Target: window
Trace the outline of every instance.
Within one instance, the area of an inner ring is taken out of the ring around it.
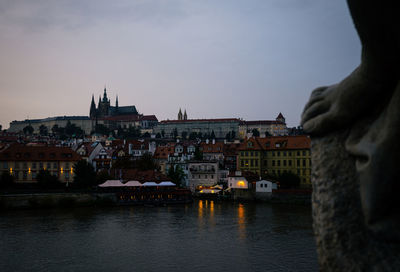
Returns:
[[[33,171],[32,174],[32,178],[35,179],[36,179],[36,171]]]
[[[287,156],[287,152],[285,150],[283,153],[283,156]]]
[[[275,152],[273,150],[272,152],[272,156],[275,156]]]
[[[275,160],[272,160],[272,166],[275,166]]]
[[[300,165],[300,161],[301,160],[297,159],[297,164],[298,168]]]
[[[302,162],[303,167],[307,166],[306,165],[306,160],[304,158]]]
[[[8,162],[3,162],[3,167],[4,169],[8,169]]]
[[[27,178],[27,171],[23,171],[23,180],[26,180]]]
[[[255,166],[258,167],[258,160],[255,160]]]
[[[251,156],[253,156],[253,152],[251,150],[250,155]]]
[[[65,164],[66,168],[69,168],[70,166],[69,162],[68,162]]]
[[[283,166],[286,166],[287,165],[287,161],[285,160],[283,160]]]
[[[23,162],[23,169],[27,169],[28,167],[27,166],[27,162]]]
[[[15,169],[19,169],[19,162],[15,162]]]
[[[277,156],[280,156],[280,151],[278,151],[277,154]]]
[[[256,150],[254,153],[255,156],[258,156],[258,152]]]
[[[304,156],[306,156],[306,151],[303,151],[302,154]]]
[[[51,163],[49,161],[47,164],[47,169],[50,169],[51,167]]]
[[[288,160],[288,165],[291,166],[292,166],[292,160]]]
[[[244,152],[242,150],[241,152],[241,156],[244,156]]]
[[[246,156],[248,156],[248,152],[246,150],[245,155]]]
[[[265,159],[264,161],[264,165],[266,168],[267,164],[267,161]]]
[[[250,166],[253,167],[254,165],[253,159],[251,159],[250,162]]]
[[[53,163],[53,168],[56,169],[58,167],[56,162]]]
[[[277,166],[278,166],[282,165],[279,163],[282,161],[278,160],[277,161]]]
[[[288,153],[289,156],[292,156],[292,152],[290,150]]]
[[[263,184],[261,182],[260,187],[263,188]]]
[[[297,156],[300,156],[300,151],[297,151]]]
[[[43,163],[41,161],[39,164],[39,169],[43,169]]]
[[[211,179],[214,179],[214,175],[211,175]]]
[[[32,168],[35,169],[36,169],[36,162],[33,162],[32,164]]]
[[[244,160],[241,160],[241,167],[245,166],[244,165]]]

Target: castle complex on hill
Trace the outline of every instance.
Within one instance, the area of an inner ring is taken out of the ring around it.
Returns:
[[[94,99],[94,95],[92,95],[92,99],[90,109],[90,118],[93,119],[99,118],[99,119],[112,116],[125,115],[139,115],[137,110],[135,106],[134,105],[130,106],[125,106],[119,107],[118,102],[118,96],[116,96],[116,99],[115,106],[111,106],[110,99],[107,98],[107,92],[106,88],[104,88],[104,92],[102,100],[100,95],[98,104],[97,108]]]

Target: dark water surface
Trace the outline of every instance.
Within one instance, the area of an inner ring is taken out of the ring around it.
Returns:
[[[318,271],[316,249],[312,231],[311,206],[224,203],[202,200],[188,205],[160,207],[81,208],[70,210],[45,210],[11,211],[0,213],[0,271],[194,271]]]

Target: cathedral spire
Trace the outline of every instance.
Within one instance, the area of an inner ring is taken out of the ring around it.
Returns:
[[[118,111],[118,94],[116,97],[116,101],[115,106]]]
[[[187,120],[187,115],[186,108],[184,111],[183,120]]]
[[[183,117],[182,112],[180,107],[178,114],[178,120],[183,120]]]
[[[103,102],[108,102],[106,88],[105,86],[104,91],[103,98]]]
[[[90,109],[90,118],[94,118],[96,114],[96,105],[94,100],[94,96],[92,93],[92,97]]]

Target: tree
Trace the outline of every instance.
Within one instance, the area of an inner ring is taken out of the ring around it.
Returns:
[[[252,131],[253,136],[255,137],[259,137],[260,135],[260,133],[258,129],[254,128]]]
[[[101,184],[105,182],[106,181],[111,179],[111,177],[108,172],[107,170],[103,170],[99,172],[98,172],[96,176],[96,182],[97,184]]]
[[[46,126],[42,125],[39,127],[39,134],[42,136],[46,136],[48,133],[48,128]]]
[[[28,125],[23,128],[23,133],[26,135],[32,135],[34,130],[34,128],[30,125]]]
[[[203,153],[201,152],[199,147],[197,146],[196,145],[194,156],[194,160],[203,160]]]
[[[90,164],[85,160],[82,160],[75,163],[74,168],[74,174],[75,172],[74,180],[74,184],[79,187],[89,187],[95,185],[96,185],[96,174],[94,169],[92,165]]]
[[[231,138],[234,139],[235,139],[236,135],[235,131],[233,129],[231,132]]]
[[[150,138],[151,136],[149,132],[145,132],[143,135],[144,138]]]
[[[166,137],[165,136],[165,131],[163,130],[162,129],[161,134],[162,138]]]
[[[197,139],[198,136],[196,132],[191,132],[189,135],[189,139],[192,140],[193,140]]]
[[[188,132],[184,131],[182,131],[181,136],[182,134],[182,139],[186,139],[187,138]]]
[[[284,172],[277,177],[277,179],[279,182],[281,188],[286,189],[294,188],[298,188],[300,184],[300,177],[297,175],[291,172]]]
[[[268,131],[265,131],[265,136],[267,137],[272,136]]]
[[[158,139],[161,138],[161,134],[159,133],[157,133],[156,135],[156,139],[157,137]]]
[[[157,163],[154,160],[151,154],[149,153],[144,153],[141,158],[136,161],[136,165],[138,169],[142,171],[151,170],[157,169],[158,167]]]
[[[95,133],[99,133],[103,135],[109,135],[110,131],[107,127],[102,124],[96,124],[95,129]]]
[[[228,132],[225,137],[226,140],[229,141],[231,140],[231,132]]]
[[[212,130],[210,137],[211,139],[215,139],[216,138],[214,130]]]
[[[57,176],[53,175],[47,170],[41,169],[38,173],[36,177],[38,184],[40,187],[45,189],[58,187],[60,185],[60,181],[58,180]]]
[[[171,180],[174,183],[179,187],[181,187],[184,185],[182,184],[185,177],[186,176],[180,166],[176,165],[171,165],[168,171],[168,173],[167,175]]]
[[[178,131],[177,128],[174,128],[173,133],[173,138],[176,139],[178,135]]]
[[[3,172],[0,177],[0,188],[8,188],[13,186],[14,182],[14,176],[10,175],[9,172]]]

